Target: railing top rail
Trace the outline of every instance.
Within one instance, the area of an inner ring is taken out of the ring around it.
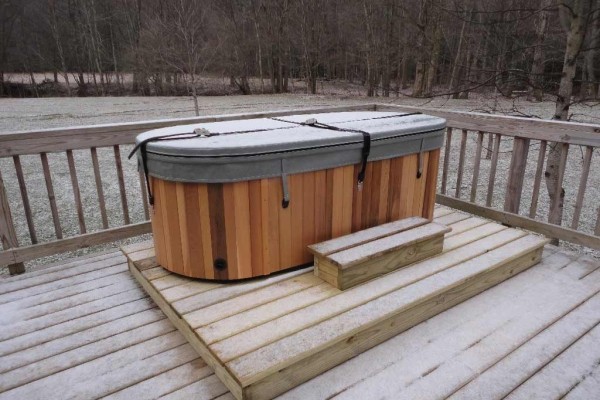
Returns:
[[[418,111],[447,119],[448,126],[475,131],[482,131],[488,133],[495,133],[510,136],[515,136],[532,139],[543,140],[587,146],[600,147],[600,124],[579,123],[566,121],[544,120],[532,118],[488,114],[482,113],[453,111],[441,109],[389,104],[376,104],[376,110],[391,110]]]
[[[26,131],[0,133],[0,157],[5,157],[17,155],[34,154],[42,152],[51,152],[107,146],[133,143],[137,134],[148,130],[184,124],[204,123],[245,119],[282,116],[296,114],[306,114],[318,112],[334,112],[368,110],[375,110],[375,104],[356,105],[285,110],[266,112],[255,112],[239,114],[229,114],[135,122],[108,124]]]
[[[441,109],[390,104],[362,104],[348,106],[326,107],[246,113],[145,121],[50,129],[0,133],[0,157],[50,152],[133,143],[136,135],[147,130],[177,125],[279,116],[320,112],[331,112],[369,110],[390,110],[419,111],[446,118],[449,126],[464,129],[564,143],[600,147],[600,125],[594,124],[544,120],[521,117],[496,115],[470,112],[452,111]]]

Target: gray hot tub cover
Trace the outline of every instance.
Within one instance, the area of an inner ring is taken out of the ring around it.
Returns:
[[[148,175],[170,181],[205,183],[232,182],[274,177],[361,163],[367,135],[370,142],[368,161],[380,160],[433,150],[442,147],[446,121],[442,118],[421,114],[408,114],[389,112],[364,111],[311,114],[304,114],[274,118],[263,118],[176,126],[153,130],[138,135],[136,139],[137,153],[141,167],[144,157]],[[174,134],[176,140],[160,139]]]

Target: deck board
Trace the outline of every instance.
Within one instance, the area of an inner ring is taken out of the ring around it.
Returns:
[[[600,391],[600,262],[564,252],[547,245],[540,264],[370,349],[282,395],[282,399],[375,398],[387,394],[394,398],[409,398],[417,392],[419,398],[479,398],[501,398],[508,394],[515,398],[591,398]],[[124,258],[115,252],[65,262],[64,274],[61,265],[0,281],[0,327],[0,399],[38,398],[48,399],[108,397],[112,399],[137,398],[232,400],[233,396],[125,270]],[[328,299],[337,291],[326,284],[295,290],[288,288],[288,309],[276,310],[268,299],[237,314],[225,313],[203,333],[214,342],[221,342],[251,328],[248,321],[264,325],[296,310],[310,307],[314,299]],[[211,306],[211,283],[200,292],[191,292],[189,281],[180,281],[166,290],[183,310],[196,305]],[[461,235],[485,224],[486,220],[470,217],[457,220],[451,225],[457,229],[447,239]],[[231,299],[266,286],[258,281],[248,290],[234,284],[228,294],[217,299]],[[144,272],[154,279],[169,275],[150,265]],[[152,255],[148,242],[135,245],[139,255]],[[438,205],[435,210],[435,217],[448,216],[456,212]],[[139,298],[126,302],[123,293],[131,293],[131,300],[140,292]],[[460,257],[447,250],[446,255],[460,263]],[[462,246],[478,247],[470,242]]]
[[[406,329],[464,300],[526,268],[541,257],[544,239],[494,223],[477,223],[469,224],[459,233],[449,238],[450,244],[443,253],[365,283],[345,292],[328,291],[327,295],[321,295],[323,281],[307,269],[236,284],[223,284],[179,301],[168,301],[162,291],[179,287],[193,288],[189,280],[171,274],[157,279],[148,280],[137,265],[145,259],[124,249],[132,273],[194,347],[238,398],[267,398],[293,387]],[[291,310],[289,297],[316,286],[317,301],[306,297],[310,290],[303,293],[306,305]],[[437,218],[453,225],[471,219],[468,214],[453,212]],[[205,282],[195,284],[204,288]],[[284,311],[279,310],[280,302]]]

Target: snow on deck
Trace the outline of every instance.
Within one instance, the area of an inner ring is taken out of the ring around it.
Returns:
[[[541,263],[505,282],[424,322],[284,394],[282,399],[344,399],[415,398],[498,399],[506,397],[515,399],[550,398],[584,399],[597,398],[600,391],[600,263],[587,257],[566,253],[547,245]],[[84,258],[55,267],[0,281],[0,399],[126,398],[215,399],[232,399],[231,395],[129,274],[125,259],[118,251]],[[483,227],[483,220],[437,208],[437,219],[454,225],[465,232]]]

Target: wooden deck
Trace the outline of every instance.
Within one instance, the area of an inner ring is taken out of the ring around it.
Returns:
[[[600,262],[565,253],[546,245],[541,263],[478,295],[349,360],[284,394],[287,399],[322,398],[487,398],[597,398],[600,391]],[[231,395],[182,336],[136,283],[127,270],[126,260],[118,251],[80,259],[66,264],[4,280],[0,284],[0,399],[129,398],[156,398],[233,399]],[[438,208],[438,220],[466,232],[482,225],[485,220]]]
[[[234,284],[199,281],[168,272],[155,262],[153,241],[148,241],[146,249],[124,247],[123,251],[127,258],[131,273],[237,399],[271,399],[332,368],[380,343],[540,262],[547,239],[495,223],[477,219],[468,222],[472,229],[464,231],[465,225],[456,219],[468,216],[439,209],[439,220],[456,221],[449,226],[432,223],[405,232],[415,237],[420,229],[435,229],[438,234],[438,254],[343,291],[322,280],[320,269],[317,277],[312,267]],[[395,235],[396,243],[402,237]]]

